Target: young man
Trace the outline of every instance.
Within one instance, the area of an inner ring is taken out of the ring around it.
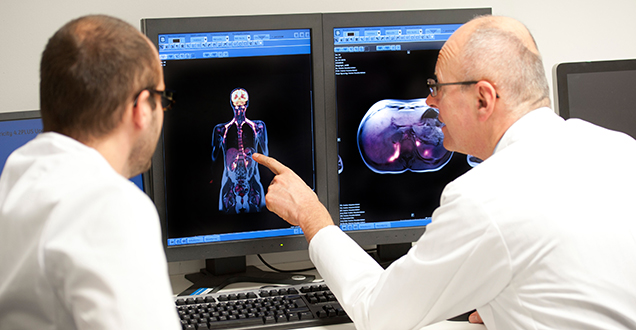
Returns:
[[[309,241],[310,258],[359,329],[414,329],[449,318],[476,307],[488,329],[636,329],[636,287],[633,283],[636,276],[636,174],[636,141],[625,134],[610,131],[579,120],[564,121],[549,108],[549,90],[540,56],[531,34],[521,23],[505,17],[480,17],[464,25],[453,34],[440,51],[436,70],[437,80],[429,80],[430,94],[426,103],[439,109],[440,120],[444,123],[444,144],[447,149],[477,156],[485,161],[448,185],[425,233],[408,254],[384,270],[337,227],[311,190],[290,170],[275,160],[262,155],[253,158],[276,173],[266,196],[267,207],[291,223],[300,225]]]
[[[157,52],[148,39],[126,22],[106,16],[87,16],[68,22],[50,39],[42,55],[40,94],[44,132],[9,156],[0,179],[0,329],[180,329],[173,301],[156,209],[148,197],[127,179],[148,169],[163,123],[163,106],[169,106],[169,100],[165,98],[163,77]]]

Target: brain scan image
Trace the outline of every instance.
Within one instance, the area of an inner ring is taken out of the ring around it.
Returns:
[[[425,99],[414,99],[406,100],[386,99],[375,103],[367,112],[360,123],[357,134],[357,141],[360,154],[367,167],[376,173],[385,174],[397,174],[409,171],[418,173],[436,171],[444,167],[454,154],[444,148],[443,143],[442,123],[438,120],[438,110],[427,105]]]
[[[224,164],[219,201],[219,210],[228,213],[236,213],[259,212],[265,205],[264,190],[260,180],[260,174],[257,163],[252,160],[252,153],[259,152],[268,156],[268,141],[265,123],[259,120],[249,120],[246,116],[246,111],[249,104],[249,96],[246,90],[242,88],[236,88],[231,93],[230,101],[234,114],[232,120],[215,126],[212,139],[212,161],[216,162],[218,158],[223,160]]]

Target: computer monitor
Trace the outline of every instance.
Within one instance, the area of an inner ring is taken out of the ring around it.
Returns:
[[[196,274],[186,277],[200,285],[220,287],[223,273],[245,270],[245,255],[307,249],[307,243],[300,228],[290,225],[265,207],[264,195],[274,174],[251,160],[254,151],[274,157],[295,171],[317,194],[323,203],[327,200],[322,66],[322,34],[320,14],[292,15],[142,19],[142,30],[158,48],[163,67],[166,88],[175,91],[176,105],[165,114],[163,131],[152,166],[154,199],[161,219],[167,259],[171,261],[206,259],[208,268],[202,273],[216,274],[216,278],[205,278]],[[229,270],[218,269],[223,262],[230,262]]]
[[[434,78],[434,71],[439,51],[451,34],[464,23],[478,15],[490,14],[491,9],[460,9],[456,10],[438,10],[324,14],[323,19],[328,148],[330,204],[330,213],[334,219],[339,219],[339,226],[361,245],[378,245],[378,252],[382,254],[383,247],[389,253],[381,258],[392,259],[405,251],[423,234],[435,208],[439,206],[441,192],[447,184],[480,162],[473,157],[447,151],[443,146],[443,136],[437,110],[429,107],[425,100],[429,93],[427,78]],[[393,244],[400,244],[393,252],[389,247]]]
[[[636,84],[636,59],[584,62],[562,63],[556,67],[556,72],[558,107],[559,114],[565,118],[579,118],[610,129],[624,132],[636,139],[636,94],[633,89]]]
[[[37,109],[32,111],[20,111],[0,113],[0,172],[1,174],[8,157],[11,153],[34,138],[43,131],[43,127],[40,113]],[[144,177],[140,174],[130,179],[135,184],[144,192]]]

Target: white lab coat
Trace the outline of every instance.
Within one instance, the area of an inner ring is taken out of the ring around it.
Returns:
[[[43,133],[12,154],[7,161],[0,179],[0,329],[180,329],[169,281],[166,261],[161,242],[160,226],[156,210],[149,198],[132,183],[117,173],[98,152],[68,137],[55,133]]]
[[[600,128],[580,120],[563,120],[546,107],[525,115],[507,131],[491,157],[447,186],[442,194],[441,203],[425,233],[408,253],[384,271],[344,233],[334,226],[324,228],[315,235],[309,246],[310,256],[317,268],[359,329],[416,329],[477,308],[489,330],[532,329],[636,329],[636,142],[629,136]]]

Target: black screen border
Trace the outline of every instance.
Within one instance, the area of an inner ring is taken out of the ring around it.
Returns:
[[[0,112],[0,121],[8,121],[21,120],[36,119],[40,119],[41,115],[40,110],[25,110],[21,111],[16,111]]]
[[[556,88],[558,108],[558,114],[565,119],[570,119],[570,105],[568,83],[567,79],[569,75],[574,74],[589,73],[636,70],[636,59],[621,59],[617,60],[595,61],[588,61],[561,63],[556,66]]]

